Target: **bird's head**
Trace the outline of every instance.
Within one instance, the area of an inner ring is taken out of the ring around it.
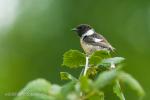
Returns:
[[[75,28],[71,29],[76,32],[77,32],[80,37],[87,32],[93,28],[89,25],[85,24],[81,24],[79,25]]]

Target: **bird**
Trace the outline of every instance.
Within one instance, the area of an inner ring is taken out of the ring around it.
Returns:
[[[93,52],[102,50],[106,50],[110,52],[115,50],[116,49],[112,46],[111,45],[106,39],[104,36],[96,32],[90,25],[86,24],[81,24],[76,27],[72,29],[72,30],[76,32],[80,38],[80,42],[81,46],[85,52],[88,56],[92,54]]]
[[[80,38],[80,42],[81,46],[85,52],[86,54],[86,60],[85,67],[83,71],[83,75],[86,76],[87,71],[89,68],[89,56],[95,52],[95,51],[106,50],[110,52],[115,50],[116,49],[112,46],[111,45],[105,38],[104,36],[96,32],[90,25],[86,24],[81,24],[76,27],[72,29],[72,30],[76,32]],[[113,65],[115,64],[111,64],[111,67],[115,67]]]

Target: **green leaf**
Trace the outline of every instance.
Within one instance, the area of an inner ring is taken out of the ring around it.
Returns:
[[[114,68],[114,70],[102,72],[98,77],[94,83],[93,85],[96,89],[99,88],[100,89],[104,87],[109,84],[116,79],[119,73],[117,69],[116,71]]]
[[[108,58],[112,56],[110,55],[109,51],[105,50],[98,50],[100,51],[96,51],[92,54],[91,58],[93,56],[97,56],[102,58],[105,59],[103,58]]]
[[[85,100],[104,100],[104,93],[100,91],[92,91],[86,95],[84,99]]]
[[[76,92],[72,92],[68,94],[65,100],[82,100],[80,98],[80,94],[79,96]]]
[[[115,64],[119,64],[125,60],[125,58],[121,57],[112,57],[114,58],[110,58],[104,59],[102,60],[100,64],[99,62],[99,67],[102,67],[100,66],[105,67],[106,67],[106,68],[111,66],[112,64],[117,65]]]
[[[121,100],[125,100],[125,98],[120,86],[120,84],[118,80],[116,80],[115,85],[113,87],[113,91],[120,99]]]
[[[66,97],[66,95],[67,95],[73,91],[75,90],[75,86],[76,82],[74,81],[72,81],[62,86],[61,90],[61,94]]]
[[[85,65],[85,54],[84,54],[77,50],[70,50],[66,52],[63,57],[63,64],[61,65],[69,67],[70,68],[77,68]]]
[[[87,71],[87,76],[91,77],[91,78],[97,74],[98,73],[97,69],[98,71],[98,68],[93,66],[94,67],[89,67]]]
[[[137,80],[135,80],[132,76],[127,73],[123,72],[121,72],[119,76],[119,79],[128,85],[134,90],[136,91],[138,95],[142,98],[145,94],[145,93],[143,89]]]
[[[50,89],[49,92],[49,94],[54,95],[56,95],[60,93],[61,89],[61,87],[59,85],[55,84],[53,84]]]
[[[92,65],[96,65],[102,61],[102,59],[107,58],[111,57],[110,56],[109,52],[106,50],[99,50],[101,51],[97,51],[95,52],[91,55],[89,61],[90,59],[90,64]]]
[[[77,79],[70,74],[66,72],[60,72],[61,80],[70,80],[77,81]]]
[[[27,84],[28,85],[24,87],[26,88],[24,88],[19,92],[17,98],[16,96],[15,100],[54,100],[54,97],[53,97],[49,95],[49,91],[51,87],[51,84],[47,81],[43,79],[39,79],[32,81]]]
[[[100,63],[105,64],[109,64],[113,63],[114,64],[118,64],[125,60],[125,58],[121,57],[114,57],[112,58],[105,59]]]
[[[49,90],[49,95],[54,97],[54,100],[63,100],[63,97],[61,91],[62,87],[56,84],[53,84]]]
[[[88,78],[86,76],[82,76],[80,79],[80,87],[83,92],[89,92],[90,91],[90,87]]]

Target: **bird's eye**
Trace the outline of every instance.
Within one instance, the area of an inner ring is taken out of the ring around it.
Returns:
[[[79,29],[84,29],[84,27],[79,27]]]

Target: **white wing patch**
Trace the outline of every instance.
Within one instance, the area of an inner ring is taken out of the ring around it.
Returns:
[[[102,42],[103,40],[104,39],[93,38],[94,42]]]

